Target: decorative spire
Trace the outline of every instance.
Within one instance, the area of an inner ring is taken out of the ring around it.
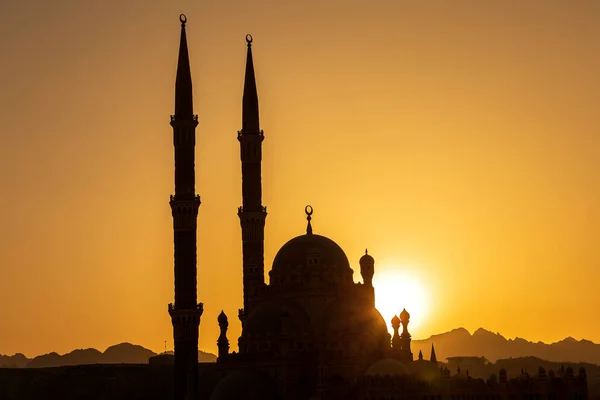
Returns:
[[[247,47],[248,45],[247,55],[245,77],[243,96],[242,125],[242,134],[260,135],[259,112],[258,99],[256,83],[253,63],[252,50],[251,46],[253,39],[249,33],[246,37]]]
[[[419,360],[423,360],[423,355],[421,349],[419,352],[418,358]]]
[[[437,360],[434,347],[433,343],[431,347],[431,351],[430,362],[437,364]]]
[[[307,235],[312,235],[313,232],[311,224],[311,215],[313,214],[313,210],[312,206],[308,205],[305,208],[305,212],[307,216],[307,222],[308,220],[307,229]]]
[[[181,27],[181,33],[179,54],[176,79],[175,98],[175,118],[192,119],[193,115],[192,83],[188,50],[187,45],[186,31],[185,26],[188,18],[183,14],[180,15]]]

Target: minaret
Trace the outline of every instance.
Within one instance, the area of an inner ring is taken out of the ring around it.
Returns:
[[[240,219],[242,234],[243,271],[243,308],[239,314],[243,326],[245,318],[252,310],[252,305],[249,300],[256,288],[264,285],[264,227],[267,214],[266,209],[262,204],[261,168],[263,132],[260,128],[258,100],[252,54],[252,36],[247,34],[247,55],[244,88],[243,92],[242,129],[237,133],[240,144],[242,171],[242,205],[238,210],[238,215]]]
[[[170,196],[170,205],[172,210],[174,234],[174,258],[175,304],[169,304],[169,313],[172,320],[174,336],[174,400],[196,400],[198,396],[198,342],[200,318],[203,311],[203,303],[197,303],[196,235],[198,209],[200,205],[200,198],[195,192],[195,172],[194,168],[195,146],[195,129],[198,124],[198,116],[193,114],[192,85],[185,26],[187,20],[184,14],[180,15],[181,33],[175,92],[175,113],[171,117],[175,158],[175,194]]]

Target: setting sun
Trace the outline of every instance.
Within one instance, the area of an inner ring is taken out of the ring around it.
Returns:
[[[388,265],[389,266],[377,269],[373,280],[373,284],[375,289],[375,301],[376,307],[384,318],[392,334],[391,321],[392,317],[399,314],[404,307],[411,315],[409,326],[409,331],[413,334],[418,331],[418,327],[425,321],[429,312],[429,295],[426,288],[417,275],[411,272],[408,268],[400,266]]]

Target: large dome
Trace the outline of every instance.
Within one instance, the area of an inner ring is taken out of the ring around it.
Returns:
[[[312,234],[307,234],[293,238],[283,245],[275,257],[272,270],[277,271],[304,266],[321,266],[331,267],[342,270],[350,268],[348,259],[341,247],[332,240],[324,236]]]

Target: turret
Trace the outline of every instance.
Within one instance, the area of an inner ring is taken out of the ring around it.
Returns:
[[[408,326],[410,319],[410,314],[404,308],[400,315],[400,319],[403,327],[403,331],[401,335],[400,335],[402,343],[402,352],[404,359],[412,361],[413,357],[410,346],[411,340],[411,336],[408,330]]]
[[[392,347],[393,353],[395,357],[399,357],[401,353],[402,347],[402,343],[401,339],[399,335],[399,330],[401,322],[399,317],[395,315],[394,315],[391,321],[391,323],[393,330],[392,343]]]
[[[363,281],[365,285],[372,286],[372,281],[374,274],[374,261],[373,257],[368,254],[368,250],[366,248],[365,253],[359,260],[360,267],[360,271]]]
[[[374,260],[372,256],[368,254],[368,250],[365,248],[365,254],[360,258],[359,262],[360,266],[360,270],[363,281],[362,289],[365,296],[365,300],[364,301],[374,307],[375,307],[375,291],[372,283],[374,272]]]
[[[227,338],[228,322],[228,318],[222,310],[217,319],[220,330],[220,335],[217,341],[218,351],[218,361],[221,361],[228,356],[230,346]]]

